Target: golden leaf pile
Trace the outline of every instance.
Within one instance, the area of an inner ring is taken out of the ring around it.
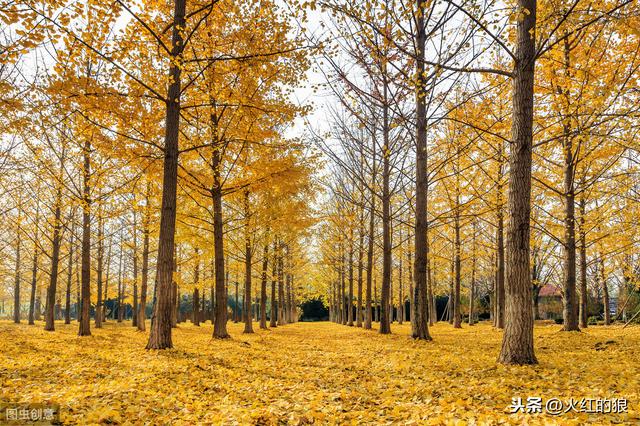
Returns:
[[[175,350],[145,351],[146,335],[125,324],[109,323],[90,337],[76,337],[76,325],[59,325],[55,333],[44,332],[40,326],[15,325],[5,321],[0,322],[0,400],[14,402],[53,402],[61,404],[61,419],[64,424],[169,424],[180,425],[207,424],[495,424],[637,424],[640,420],[640,328],[591,327],[579,333],[560,332],[557,325],[537,325],[535,339],[539,366],[514,367],[495,364],[502,333],[485,324],[455,330],[447,324],[437,324],[432,330],[434,342],[414,342],[409,336],[409,325],[393,325],[393,335],[381,336],[375,332],[328,323],[298,323],[250,335],[241,334],[242,324],[228,324],[234,339],[223,341],[212,340],[210,324],[199,327],[181,323],[174,334]],[[551,398],[627,398],[630,407],[624,414],[509,414],[512,397],[534,397]]]

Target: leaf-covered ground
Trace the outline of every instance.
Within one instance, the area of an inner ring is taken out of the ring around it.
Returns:
[[[456,330],[446,323],[432,328],[434,342],[413,342],[408,336],[410,326],[393,324],[393,335],[383,337],[376,332],[327,323],[299,323],[243,336],[241,324],[230,324],[231,341],[212,341],[210,323],[197,327],[182,323],[174,333],[175,349],[155,352],[145,351],[146,336],[128,325],[109,323],[90,337],[76,337],[77,325],[56,325],[58,331],[50,333],[38,326],[17,325],[0,321],[0,401],[21,402],[59,402],[64,424],[313,424],[494,424],[500,422],[511,424],[638,424],[640,420],[640,327],[593,327],[581,333],[559,332],[559,325],[536,326],[536,347],[540,365],[533,367],[507,367],[495,364],[502,333],[485,324]],[[626,398],[629,402],[628,413],[603,415],[570,412],[562,415],[508,414],[512,397],[535,397],[550,398]]]

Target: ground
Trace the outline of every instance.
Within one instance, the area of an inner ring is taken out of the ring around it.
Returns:
[[[536,325],[535,338],[539,366],[512,367],[495,364],[502,334],[485,323],[455,331],[449,324],[438,324],[432,328],[433,342],[416,342],[409,338],[409,325],[392,325],[392,336],[330,323],[298,323],[243,336],[241,324],[229,324],[232,339],[222,341],[212,340],[210,323],[197,327],[183,323],[174,331],[174,350],[145,351],[146,336],[129,325],[110,322],[102,329],[92,329],[92,337],[77,337],[77,324],[56,324],[56,332],[44,332],[41,322],[34,326],[1,321],[0,326],[0,401],[59,403],[63,424],[290,424],[490,424],[605,424],[609,423],[638,424],[640,420],[640,327],[592,327],[582,332],[560,332],[557,325]],[[622,414],[589,414],[570,411],[561,415],[509,413],[513,397],[543,397],[543,406],[548,399],[627,398],[629,412]]]

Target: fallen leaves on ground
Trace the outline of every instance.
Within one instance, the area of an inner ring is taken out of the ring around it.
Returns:
[[[0,400],[14,402],[47,402],[60,404],[63,424],[393,424],[603,424],[612,423],[637,424],[640,420],[640,327],[592,327],[582,332],[560,332],[557,325],[537,325],[535,337],[539,366],[505,366],[496,364],[502,333],[485,323],[457,330],[444,323],[432,327],[433,342],[412,341],[409,336],[409,325],[392,325],[393,334],[384,336],[372,331],[328,323],[296,323],[244,336],[241,324],[228,324],[232,339],[220,341],[211,339],[212,325],[180,324],[173,334],[174,350],[145,351],[147,335],[126,324],[107,323],[103,329],[93,329],[90,337],[76,337],[77,325],[56,324],[56,332],[45,332],[41,326],[15,325],[6,321],[0,322]],[[570,412],[556,416],[545,414],[509,414],[512,397],[534,397],[567,399],[594,398],[627,398],[628,413],[607,415]]]

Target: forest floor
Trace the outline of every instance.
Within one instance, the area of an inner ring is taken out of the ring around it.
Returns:
[[[0,402],[58,403],[63,424],[313,424],[386,424],[579,424],[640,424],[640,327],[591,327],[582,332],[560,332],[558,325],[538,325],[535,331],[536,352],[540,365],[519,367],[496,365],[502,334],[486,323],[455,330],[448,324],[437,324],[432,330],[433,342],[416,342],[409,338],[409,325],[392,324],[393,335],[382,336],[378,333],[326,322],[291,324],[268,331],[258,330],[252,335],[243,335],[241,324],[229,324],[232,340],[213,341],[210,322],[200,327],[181,323],[174,333],[174,349],[154,352],[144,350],[148,335],[136,331],[129,323],[108,322],[103,329],[92,329],[92,337],[77,337],[77,322],[70,325],[56,324],[56,333],[44,332],[41,322],[34,326],[0,321]],[[543,410],[548,399],[557,398],[565,403],[583,398],[628,400],[628,412],[619,414],[578,413],[580,407],[561,414],[510,414],[512,399],[520,397],[527,406],[527,397],[541,397]]]

